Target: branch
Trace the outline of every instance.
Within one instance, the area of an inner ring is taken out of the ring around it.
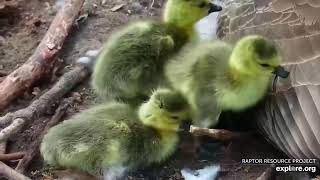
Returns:
[[[84,1],[85,0],[69,0],[64,6],[57,14],[50,26],[49,29],[44,37],[31,57],[20,67],[7,76],[0,84],[0,111],[4,109],[9,103],[32,86],[32,85],[43,77],[43,75],[51,71],[56,58],[53,58],[61,48],[72,26],[72,25],[80,10]]]
[[[1,142],[0,143],[0,152],[1,154],[5,154],[7,146],[7,142],[5,141]]]
[[[39,152],[39,147],[45,134],[47,133],[50,128],[56,125],[60,122],[62,118],[65,114],[70,105],[74,103],[75,99],[76,98],[71,97],[62,102],[58,108],[57,109],[54,115],[51,119],[47,124],[44,129],[40,134],[36,140],[32,142],[29,149],[26,153],[25,155],[20,161],[17,166],[15,170],[19,172],[20,173],[24,173],[30,163],[33,159]]]
[[[190,133],[194,135],[195,136],[206,136],[210,137],[215,140],[224,142],[234,140],[240,139],[243,137],[248,136],[248,134],[247,133],[243,133],[233,132],[228,130],[220,129],[213,129],[203,128],[192,126],[190,126]]]
[[[2,162],[0,162],[0,175],[1,175],[5,177],[9,180],[31,180],[31,179],[21,174],[14,170],[13,169]]]
[[[18,152],[16,153],[4,154],[0,154],[0,161],[4,161],[17,160],[23,158],[25,154],[24,152]]]
[[[16,118],[18,119],[14,119],[12,123],[8,126],[0,131],[0,139],[3,139],[4,141],[8,139],[11,135],[16,134],[24,125],[26,121],[25,120],[21,118]]]
[[[50,90],[45,93],[38,99],[32,102],[27,108],[23,109],[17,111],[12,113],[8,113],[4,116],[0,118],[0,125],[4,125],[12,122],[12,124],[0,131],[0,142],[5,140],[9,138],[20,130],[26,122],[30,122],[44,114],[48,108],[52,107],[52,104],[56,103],[64,96],[77,84],[81,82],[89,75],[89,71],[86,67],[82,66],[76,66],[75,68],[62,76],[59,80]]]

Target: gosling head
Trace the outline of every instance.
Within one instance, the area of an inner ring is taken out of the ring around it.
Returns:
[[[209,0],[168,0],[165,7],[164,14],[164,21],[170,23],[174,24],[184,29],[193,28],[193,26],[196,22],[209,14],[213,12],[217,12],[222,10],[222,7],[211,3],[210,2]]]
[[[139,108],[139,117],[143,124],[147,126],[152,127],[159,130],[166,131],[178,131],[180,126],[184,120],[188,119],[189,115],[189,107],[187,102],[181,94],[167,89],[158,89],[151,95],[150,99]]]
[[[230,66],[238,72],[249,75],[256,76],[264,75],[267,76],[272,76],[273,73],[280,77],[285,78],[289,76],[289,72],[285,70],[282,66],[280,66],[281,62],[281,58],[277,50],[275,45],[270,41],[263,37],[258,35],[251,35],[243,38],[238,41],[235,46],[233,50],[232,54],[230,58]]]

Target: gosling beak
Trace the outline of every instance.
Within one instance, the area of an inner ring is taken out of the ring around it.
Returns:
[[[218,5],[211,3],[209,5],[210,7],[208,11],[208,14],[215,12],[218,12],[222,10],[222,7]]]
[[[287,78],[289,76],[290,72],[285,70],[282,66],[277,66],[273,72],[273,74],[274,74],[282,78]]]
[[[187,121],[183,121],[180,125],[179,127],[179,131],[182,132],[189,132],[190,130],[191,122]]]

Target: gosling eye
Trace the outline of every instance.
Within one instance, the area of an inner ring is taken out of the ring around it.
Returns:
[[[200,3],[198,7],[202,8],[206,7],[206,3],[204,2],[201,3],[201,5]]]
[[[177,116],[170,116],[171,119],[178,120],[180,118]]]
[[[264,63],[260,64],[261,66],[267,68],[271,66],[269,64],[265,64]]]

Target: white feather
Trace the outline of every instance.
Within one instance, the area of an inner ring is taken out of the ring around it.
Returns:
[[[65,4],[65,0],[56,0],[55,6],[54,6],[57,10],[61,9],[64,5]]]
[[[90,64],[92,60],[90,57],[81,57],[75,61],[78,62],[76,63],[87,65],[85,64]]]
[[[202,169],[196,170],[191,170],[186,168],[181,170],[181,173],[185,180],[215,180],[217,177],[218,173],[220,170],[220,166],[214,165],[210,166],[208,166]]]
[[[120,179],[125,175],[127,168],[123,166],[115,166],[104,170],[103,175],[104,173],[104,180],[115,180]]]
[[[76,60],[76,63],[83,65],[87,67],[91,70],[92,70],[95,63],[96,59],[100,52],[102,48],[99,49],[89,50],[85,53],[85,55],[81,57]]]
[[[195,26],[197,32],[199,36],[201,41],[209,41],[217,39],[216,32],[217,32],[218,22],[218,17],[220,12],[216,12],[210,14],[199,21],[197,23]],[[224,0],[213,0],[212,3],[222,6],[223,8],[226,6]],[[228,0],[230,1],[232,0]]]
[[[217,25],[218,17],[219,13],[211,13],[211,14],[200,20],[196,25],[196,30],[199,36],[201,41],[208,41],[213,40],[217,38],[216,33],[217,29]]]
[[[88,50],[86,53],[87,56],[93,57],[97,57],[100,52],[101,49],[97,49],[93,50]]]

